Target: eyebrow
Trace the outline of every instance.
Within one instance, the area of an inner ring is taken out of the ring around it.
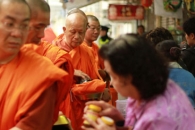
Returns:
[[[4,18],[9,19],[15,21],[16,21],[16,19],[10,16],[7,16]],[[25,18],[27,19],[22,20],[22,22],[29,21],[30,21],[30,18]]]

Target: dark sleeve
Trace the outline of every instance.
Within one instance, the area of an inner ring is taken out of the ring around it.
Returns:
[[[191,49],[187,50],[184,50],[182,53],[182,59],[186,66],[187,66],[187,70],[190,72],[195,76],[195,53],[191,52],[194,51],[195,51],[195,49],[191,50]]]
[[[26,113],[26,115],[19,121],[15,127],[17,127],[23,130],[51,130],[53,123],[54,108],[55,106],[57,89],[56,85],[53,85],[47,89],[38,99],[30,108]]]

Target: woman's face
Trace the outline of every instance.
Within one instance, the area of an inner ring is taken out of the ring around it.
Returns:
[[[105,70],[107,71],[110,76],[111,80],[110,84],[115,88],[115,90],[123,96],[126,97],[130,97],[135,99],[139,99],[140,97],[139,93],[136,88],[132,83],[132,78],[133,78],[132,76],[124,77],[121,76],[116,74],[112,69],[111,65],[110,65],[109,61],[105,60],[104,62],[105,66]]]

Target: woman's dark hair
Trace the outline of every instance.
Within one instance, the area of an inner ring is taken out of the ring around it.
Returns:
[[[142,99],[147,100],[148,100],[158,95],[163,93],[165,90],[169,72],[168,73],[168,68],[167,63],[162,57],[148,41],[142,38],[133,36],[126,35],[122,35],[122,36],[112,41],[108,44],[106,44],[100,48],[99,53],[101,57],[109,62],[111,66],[113,71],[117,74],[124,77],[131,76],[133,77],[132,84],[136,87],[140,94]]]
[[[156,49],[160,52],[170,61],[174,61],[178,62],[180,58],[181,54],[181,50],[179,45],[178,45],[176,41],[172,40],[167,40],[163,41],[159,43],[156,45]]]
[[[173,37],[171,33],[166,29],[162,27],[158,27],[152,30],[147,33],[146,38],[147,39],[155,46],[157,46],[155,45],[162,41],[167,40],[173,40]]]

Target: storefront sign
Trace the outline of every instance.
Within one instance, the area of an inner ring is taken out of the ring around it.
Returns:
[[[111,4],[109,5],[108,14],[108,19],[111,20],[140,20],[144,19],[144,7],[139,5],[121,5]]]

